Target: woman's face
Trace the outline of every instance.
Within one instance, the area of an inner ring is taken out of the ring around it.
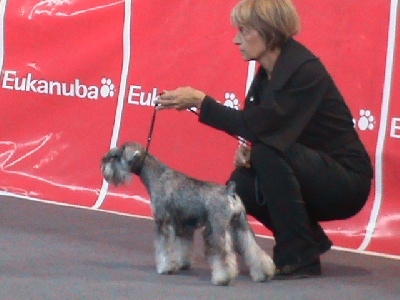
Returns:
[[[237,33],[233,41],[239,47],[241,54],[242,52],[243,59],[248,61],[253,60],[259,61],[268,51],[267,50],[266,44],[264,40],[258,31],[253,28],[239,26]]]

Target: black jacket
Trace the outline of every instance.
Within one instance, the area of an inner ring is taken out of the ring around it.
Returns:
[[[344,166],[372,177],[372,169],[370,160],[355,130],[351,113],[343,98],[331,77],[319,59],[301,44],[293,39],[289,39],[283,47],[275,65],[269,81],[265,70],[260,67],[253,81],[246,98],[244,110],[240,111],[218,104],[215,100],[208,96],[203,101],[200,112],[200,122],[224,131],[232,135],[240,136],[254,143],[261,142],[284,152],[294,143],[300,143],[310,148],[324,153],[331,158],[336,160]]]

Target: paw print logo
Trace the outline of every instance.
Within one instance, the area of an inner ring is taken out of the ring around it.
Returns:
[[[112,97],[115,95],[115,86],[109,78],[102,78],[101,83],[102,85],[100,90],[100,94],[103,98]]]
[[[240,105],[239,101],[234,93],[226,92],[225,95],[225,101],[224,105],[228,107],[235,108],[237,110],[238,110]]]
[[[370,110],[366,110],[362,109],[360,111],[360,118],[357,123],[359,129],[363,131],[366,130],[372,130],[375,128],[375,124],[376,122],[374,116],[372,115]]]

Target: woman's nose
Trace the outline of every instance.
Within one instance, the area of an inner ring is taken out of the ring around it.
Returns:
[[[238,36],[238,32],[234,37],[233,39],[233,43],[236,45],[239,45],[240,44],[240,40]]]

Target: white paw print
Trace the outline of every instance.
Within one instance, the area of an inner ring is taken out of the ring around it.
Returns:
[[[360,118],[357,123],[359,129],[363,131],[366,130],[372,130],[375,128],[375,124],[376,122],[374,116],[372,115],[370,110],[366,110],[362,109],[360,111]]]
[[[238,110],[240,105],[239,101],[234,93],[226,92],[225,95],[225,100],[224,105],[228,107],[234,108],[234,109]]]
[[[103,98],[109,97],[113,97],[115,93],[115,86],[109,78],[103,78],[101,81],[102,87],[101,85],[100,94]]]

